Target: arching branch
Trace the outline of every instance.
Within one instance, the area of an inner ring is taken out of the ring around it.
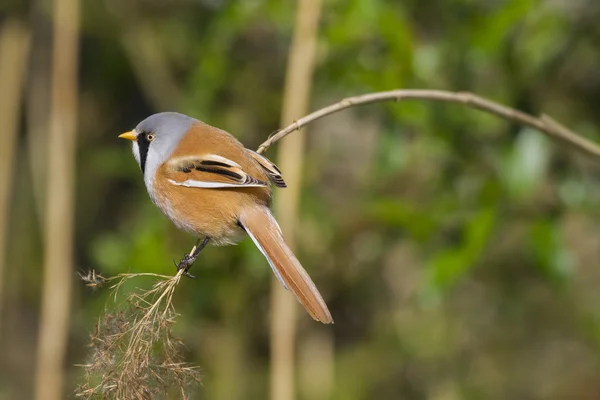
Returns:
[[[530,127],[557,139],[582,152],[600,159],[600,145],[586,139],[560,124],[548,116],[544,115],[537,117],[532,116],[515,109],[501,105],[468,92],[454,92],[439,90],[393,90],[384,92],[379,92],[346,98],[339,102],[318,110],[297,120],[288,126],[276,132],[258,147],[258,152],[261,153],[268,149],[274,142],[316,120],[339,111],[355,106],[387,101],[420,100],[428,100],[463,104],[514,122]]]

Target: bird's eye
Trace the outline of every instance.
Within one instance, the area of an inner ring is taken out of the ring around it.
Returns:
[[[148,134],[146,137],[149,142],[150,140],[150,142],[154,140],[155,136],[152,134]]]

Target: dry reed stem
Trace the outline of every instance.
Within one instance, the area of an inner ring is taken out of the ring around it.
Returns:
[[[21,96],[30,46],[30,30],[17,20],[12,18],[4,21],[0,33],[0,82],[2,82],[2,96],[0,96],[0,226],[0,322],[2,318],[4,291],[4,282],[9,226],[9,208],[12,192],[11,188],[13,180],[14,163],[17,145],[18,137]]]
[[[557,139],[578,150],[595,158],[600,158],[600,146],[577,134],[546,115],[535,117],[468,92],[454,92],[439,90],[395,90],[371,93],[344,99],[336,103],[320,109],[295,121],[288,126],[275,132],[257,148],[259,153],[266,151],[273,143],[314,121],[339,111],[355,106],[388,101],[419,100],[428,100],[463,104],[534,129],[546,134],[553,138]]]
[[[289,51],[281,120],[284,125],[307,112],[312,83],[315,61],[318,25],[321,11],[321,0],[299,0],[297,4],[292,42]],[[270,398],[274,400],[293,400],[295,396],[295,348],[298,305],[295,299],[285,290],[277,279],[273,276],[271,286],[270,312],[271,316],[270,337],[271,358],[270,373]],[[295,246],[295,233],[298,221],[305,142],[304,135],[300,133],[283,141],[280,146],[277,163],[282,170],[286,171],[286,178],[288,189],[278,194],[275,200],[274,209],[287,243],[293,250]]]
[[[25,117],[27,157],[31,179],[32,196],[34,201],[35,210],[40,230],[44,229],[45,214],[44,206],[45,206],[47,170],[47,153],[46,149],[48,140],[47,123],[51,106],[50,97],[50,79],[51,73],[50,69],[51,55],[47,42],[49,34],[47,24],[50,16],[47,9],[48,5],[48,0],[31,0],[30,5],[30,16],[29,21],[32,32],[32,43],[30,60],[27,72],[27,83],[25,104]]]
[[[174,337],[171,330],[177,316],[173,303],[173,294],[182,277],[183,269],[173,276],[150,273],[126,273],[106,278],[92,271],[80,276],[87,286],[97,288],[111,282],[111,297],[116,303],[118,294],[124,284],[132,279],[142,277],[160,278],[149,290],[138,290],[128,295],[125,308],[114,312],[106,312],[98,321],[95,332],[91,336],[92,358],[88,364],[80,365],[85,371],[85,380],[77,389],[75,396],[88,399],[97,398],[146,399],[167,398],[170,394],[182,399],[189,399],[188,390],[193,384],[200,381],[200,370],[184,362],[182,342]]]
[[[79,0],[53,0],[53,29],[51,111],[48,127],[46,205],[44,215],[44,257],[40,320],[38,335],[37,356],[35,370],[35,399],[44,400],[64,400],[63,391],[71,304],[74,239],[74,197],[75,173],[77,169],[75,157],[76,149],[78,96],[79,6]]]

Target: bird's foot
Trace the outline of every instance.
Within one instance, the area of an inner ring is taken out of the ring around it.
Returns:
[[[197,258],[189,254],[186,254],[181,260],[178,264],[174,260],[174,263],[178,271],[183,269],[183,271],[182,275],[187,277],[190,278],[196,278],[188,272],[191,267]]]
[[[191,278],[196,278],[188,272],[191,267],[196,260],[200,253],[208,243],[210,239],[209,237],[206,237],[201,243],[199,238],[196,244],[190,253],[185,255],[179,263],[174,263],[178,271],[183,270],[182,275]]]

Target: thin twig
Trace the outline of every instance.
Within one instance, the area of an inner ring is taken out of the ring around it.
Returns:
[[[530,127],[559,140],[580,151],[593,157],[600,158],[600,146],[565,127],[546,115],[535,117],[517,110],[486,99],[468,92],[454,92],[439,90],[394,90],[390,91],[371,93],[344,99],[337,103],[327,106],[301,118],[270,136],[266,141],[259,146],[258,153],[264,152],[276,141],[316,120],[339,111],[355,106],[387,101],[418,100],[428,100],[463,104],[514,122]]]

